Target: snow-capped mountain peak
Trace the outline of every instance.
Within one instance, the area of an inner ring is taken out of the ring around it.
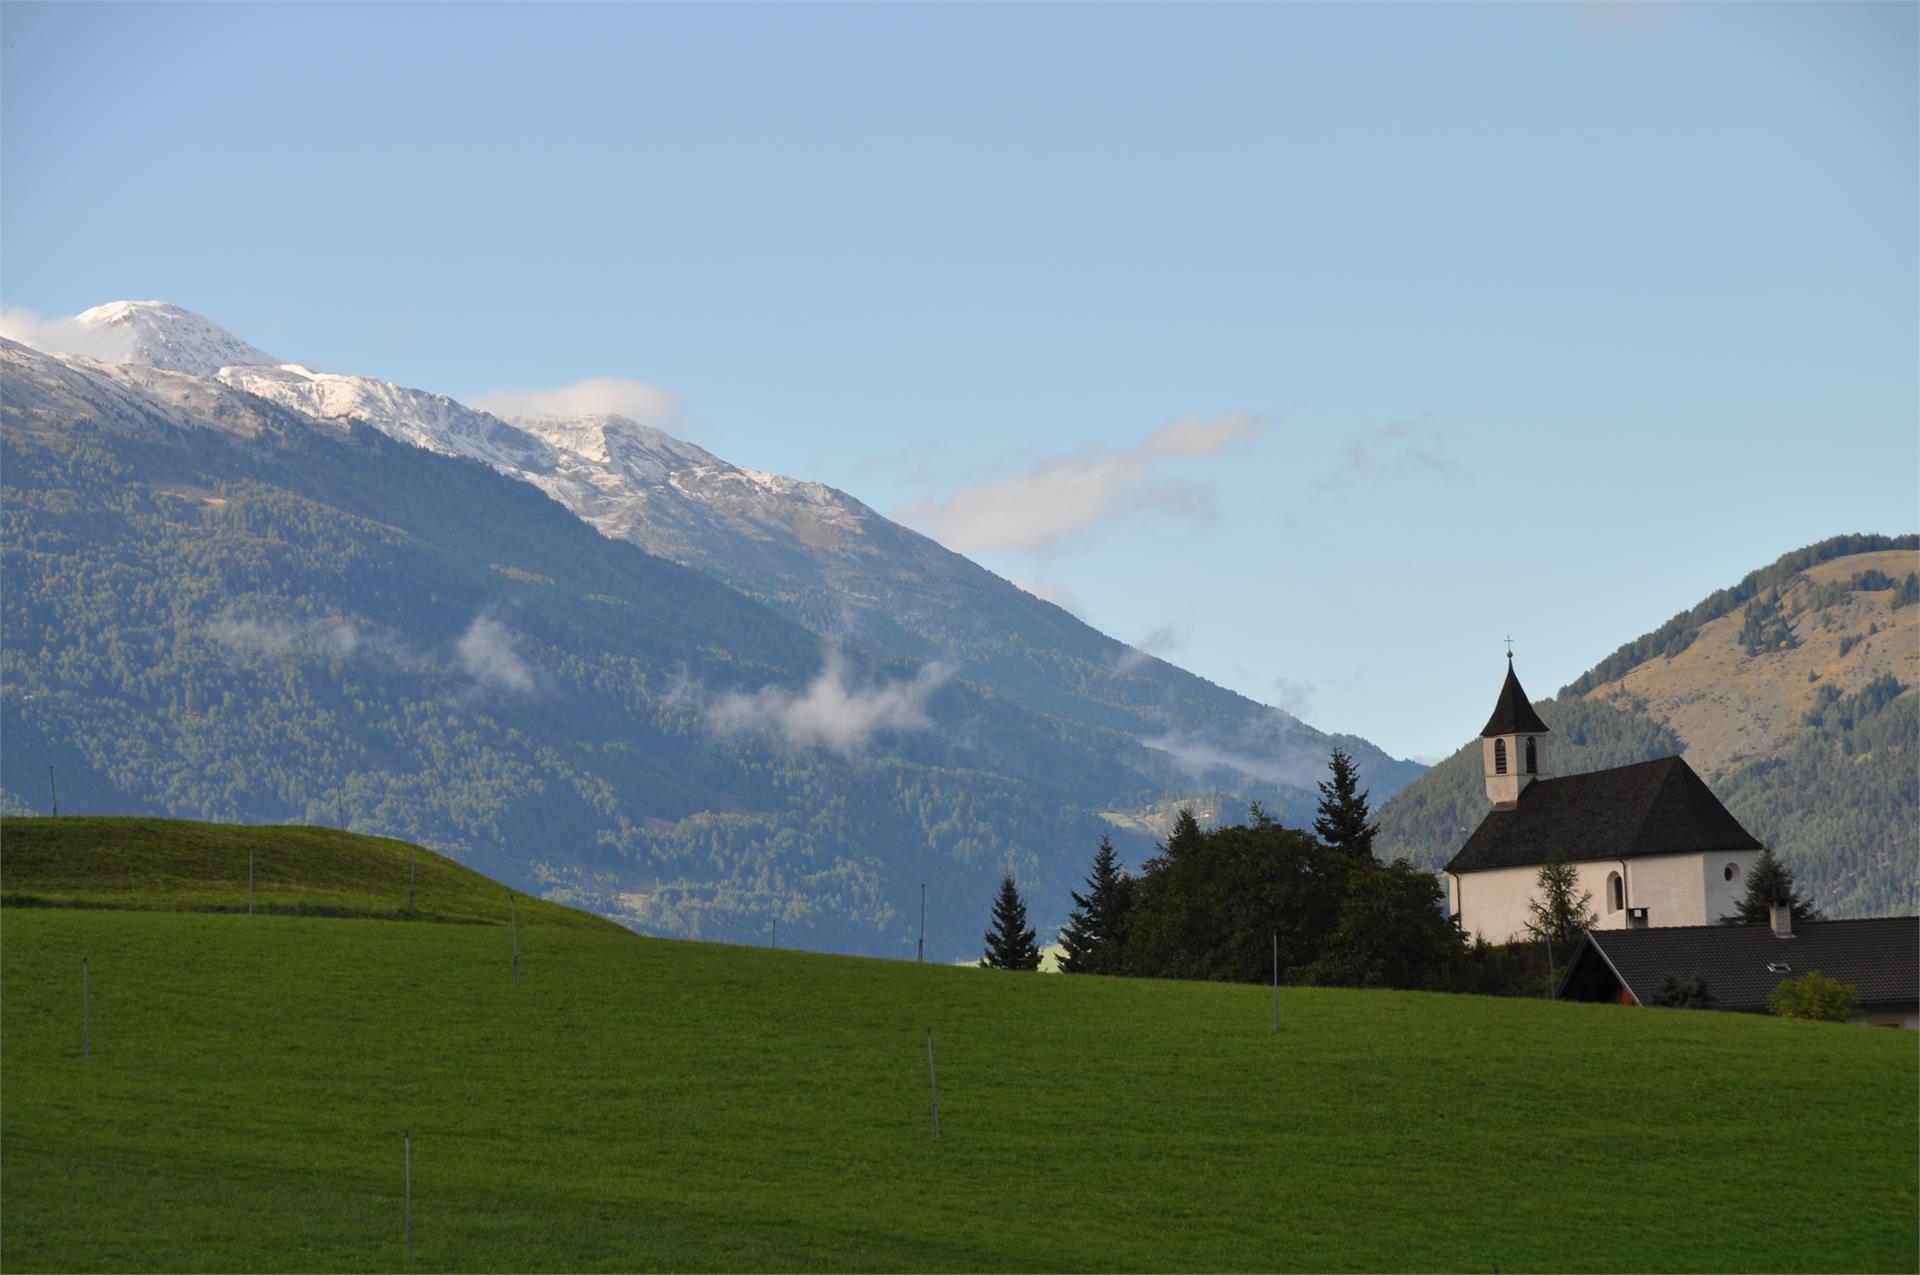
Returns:
[[[75,323],[115,337],[114,360],[207,377],[227,366],[279,363],[278,359],[226,331],[212,321],[176,305],[159,301],[116,301],[97,306],[76,316]]]

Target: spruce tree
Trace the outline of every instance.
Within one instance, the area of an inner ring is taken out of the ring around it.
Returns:
[[[1343,851],[1356,858],[1372,858],[1373,842],[1379,830],[1378,823],[1371,823],[1367,792],[1358,791],[1358,770],[1349,754],[1340,748],[1335,748],[1330,759],[1331,780],[1317,784],[1321,796],[1313,829],[1323,844]]]
[[[1035,931],[1027,926],[1027,909],[1019,894],[1013,876],[1009,873],[1004,878],[992,909],[992,927],[985,934],[986,949],[980,965],[990,968],[1033,971],[1040,968],[1041,956],[1035,940]]]
[[[1201,843],[1203,835],[1189,806],[1181,806],[1163,849],[1163,853],[1168,859],[1177,858],[1183,853],[1196,847]]]
[[[1592,892],[1584,891],[1575,896],[1578,883],[1577,868],[1561,859],[1554,859],[1540,866],[1536,878],[1540,894],[1529,905],[1530,917],[1524,928],[1535,939],[1548,941],[1559,960],[1569,959],[1584,932],[1597,924],[1597,917],[1591,908]]]
[[[1075,906],[1059,937],[1066,952],[1059,966],[1064,973],[1118,973],[1125,936],[1126,914],[1132,898],[1132,882],[1119,867],[1110,839],[1104,835],[1095,855],[1087,893],[1070,892]]]
[[[1810,900],[1803,900],[1795,888],[1794,872],[1774,855],[1770,847],[1764,847],[1747,875],[1745,892],[1732,914],[1720,918],[1720,923],[1729,925],[1770,924],[1770,906],[1777,903],[1791,904],[1793,922],[1807,922],[1822,919]]]

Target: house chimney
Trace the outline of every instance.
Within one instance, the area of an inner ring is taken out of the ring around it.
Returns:
[[[1645,929],[1649,927],[1648,909],[1644,907],[1628,908],[1627,917],[1627,929]]]
[[[1792,926],[1792,907],[1790,903],[1775,902],[1770,905],[1770,916],[1771,926],[1774,937],[1784,939],[1793,937]]]

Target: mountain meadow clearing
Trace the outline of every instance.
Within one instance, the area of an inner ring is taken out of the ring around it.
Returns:
[[[455,863],[402,843],[321,829],[72,818],[0,821],[0,903],[5,903],[0,1005],[0,1264],[8,1270],[1915,1270],[1918,1052],[1913,1034],[1735,1015],[1394,992],[1282,989],[1276,1033],[1271,991],[1252,986],[1029,975],[644,938],[582,913],[519,897]],[[937,1055],[940,1138],[930,1137],[928,1029]],[[408,1139],[414,1251],[406,1249]]]

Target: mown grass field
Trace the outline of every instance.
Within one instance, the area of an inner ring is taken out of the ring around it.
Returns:
[[[1378,992],[1283,991],[1278,1035],[1264,988],[1022,975],[644,939],[560,910],[522,903],[520,986],[513,985],[508,927],[265,913],[6,907],[0,957],[0,1262],[8,1271],[166,1269],[1536,1270],[1915,1270],[1918,1046],[1913,1034],[1715,1014]],[[0,823],[0,894],[50,899],[55,870],[74,900],[112,902],[124,855],[111,825],[90,820],[85,851],[43,820]],[[325,833],[305,868],[332,883],[330,906],[391,907],[392,844]],[[466,903],[429,899],[424,851],[417,906],[483,922],[501,887],[473,884]],[[170,891],[163,826],[125,888],[156,899]],[[412,1131],[416,1254],[403,1251],[402,1134]],[[943,1138],[929,1139],[926,1030],[936,1030]],[[195,825],[174,825],[182,857],[203,864],[228,852]],[[185,894],[224,907],[245,868],[224,885],[205,868]],[[80,960],[91,967],[92,1058],[81,1058]],[[439,865],[451,896],[472,875]],[[366,892],[338,885],[365,870]]]

